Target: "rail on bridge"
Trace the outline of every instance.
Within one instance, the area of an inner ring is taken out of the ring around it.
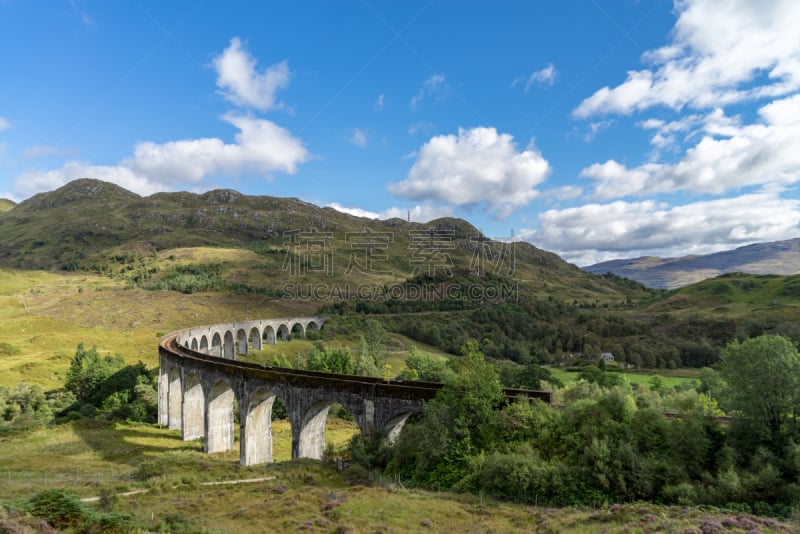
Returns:
[[[385,380],[377,378],[296,370],[237,361],[235,357],[288,338],[292,335],[305,336],[309,329],[320,329],[327,320],[323,316],[252,321],[188,328],[163,336],[159,345],[160,360],[158,405],[159,423],[171,429],[179,429],[184,440],[204,439],[204,450],[209,453],[228,451],[235,449],[235,405],[239,409],[240,464],[251,465],[272,461],[272,407],[277,398],[284,405],[290,421],[292,437],[292,458],[305,457],[321,459],[325,448],[325,424],[330,407],[337,402],[352,414],[361,432],[383,432],[389,441],[394,441],[410,416],[422,411],[423,401],[433,398],[442,385],[430,382]],[[511,399],[522,396],[538,398],[550,403],[550,392],[506,389],[506,395]]]

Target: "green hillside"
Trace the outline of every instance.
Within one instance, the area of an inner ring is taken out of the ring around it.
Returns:
[[[140,283],[170,267],[188,254],[178,249],[216,249],[220,253],[203,252],[207,263],[220,264],[222,278],[254,288],[280,291],[287,282],[348,285],[351,291],[359,285],[380,286],[402,282],[415,274],[440,274],[449,270],[463,272],[479,270],[495,273],[521,285],[523,293],[540,297],[557,296],[565,300],[612,302],[646,297],[647,292],[587,273],[554,255],[522,242],[509,245],[485,240],[478,230],[463,219],[443,218],[423,224],[394,219],[382,221],[356,217],[294,199],[244,195],[232,190],[218,190],[199,195],[191,193],[160,193],[144,198],[109,183],[88,179],[76,180],[55,191],[39,194],[0,214],[0,265],[20,269],[82,270],[121,275]],[[367,253],[372,254],[373,263],[368,266]],[[307,268],[298,268],[304,261]]]
[[[297,200],[245,195],[225,189],[206,193],[160,193],[144,198],[110,183],[82,178],[52,192],[39,194],[0,214],[0,265],[17,270],[42,269],[95,276],[129,292],[60,295],[65,300],[45,305],[49,316],[92,326],[148,325],[153,333],[207,321],[208,313],[179,314],[166,303],[180,295],[192,310],[201,302],[235,301],[238,308],[216,304],[220,317],[253,316],[260,309],[280,315],[291,309],[330,314],[345,337],[355,335],[350,318],[371,314],[393,331],[446,352],[458,353],[468,338],[481,341],[483,351],[492,358],[567,365],[577,356],[592,361],[602,352],[612,352],[619,362],[642,367],[699,367],[717,362],[719,350],[734,338],[763,333],[783,333],[800,340],[796,327],[800,298],[797,277],[728,275],[673,291],[652,290],[616,275],[595,276],[527,243],[503,243],[486,239],[464,219],[442,218],[423,225],[396,219],[383,221],[360,218]],[[143,307],[160,312],[148,320],[137,319]]]
[[[796,322],[800,317],[800,275],[787,276],[771,275],[754,275],[739,273],[731,273],[690,285],[683,288],[667,292],[661,300],[652,304],[648,309],[654,313],[666,312],[681,315],[703,313],[716,315],[753,322],[761,318]]]
[[[8,199],[2,198],[0,198],[0,212],[8,211],[9,210],[13,208],[16,204],[12,201]]]

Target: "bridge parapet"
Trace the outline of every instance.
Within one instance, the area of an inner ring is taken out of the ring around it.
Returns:
[[[327,317],[303,317],[299,318],[273,319],[265,319],[187,328],[173,333],[176,337],[178,344],[187,349],[227,359],[234,359],[236,355],[245,355],[251,350],[261,350],[264,344],[275,345],[279,339],[286,341],[293,332],[297,332],[301,337],[305,337],[310,328],[318,330],[325,324]]]

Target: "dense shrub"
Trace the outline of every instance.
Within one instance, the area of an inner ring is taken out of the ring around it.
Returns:
[[[59,529],[74,528],[81,529],[93,520],[91,510],[87,509],[77,498],[62,490],[54,489],[39,492],[30,497],[28,501],[28,511],[35,517],[44,519],[52,526]]]
[[[52,489],[39,492],[30,497],[26,504],[27,511],[33,516],[44,520],[52,527],[62,530],[70,529],[79,532],[99,532],[113,534],[135,532],[141,531],[141,527],[130,514],[113,513],[98,513],[82,504],[76,497],[61,489]]]
[[[405,368],[398,377],[398,379],[405,380],[417,380],[444,383],[453,378],[454,372],[445,359],[441,358],[437,358],[418,350],[416,347],[412,347],[410,354],[406,360],[405,364]]]
[[[729,346],[725,352],[726,364],[752,356],[760,367],[740,374],[759,381],[726,396],[726,384],[709,371],[699,389],[710,386],[746,416],[727,424],[716,417],[721,411],[703,392],[670,389],[658,381],[633,388],[624,381],[612,386],[602,380],[581,380],[557,392],[565,405],[560,411],[538,401],[506,403],[496,396],[500,384],[492,366],[485,362],[473,341],[436,398],[427,403],[419,420],[408,422],[395,446],[379,450],[381,455],[367,454],[363,443],[351,443],[353,461],[373,470],[385,464],[387,473],[401,477],[406,484],[483,492],[499,498],[543,504],[597,504],[643,500],[683,505],[707,504],[740,508],[744,511],[784,516],[800,496],[800,437],[795,433],[797,358],[796,348],[785,339],[766,338]],[[767,385],[772,389],[755,397],[743,395],[746,390]],[[738,375],[723,367],[722,378],[736,379]],[[777,407],[777,412],[762,411],[766,401]]]
[[[318,343],[307,355],[306,366],[308,370],[340,374],[354,374],[354,363],[348,350],[344,349],[326,349],[323,345]]]
[[[22,383],[13,388],[0,386],[0,431],[23,431],[52,422],[54,413],[58,413],[74,404],[75,398],[71,393],[60,391],[45,392],[40,386]]]
[[[135,286],[150,290],[170,290],[188,294],[210,291],[225,291],[237,294],[260,294],[276,298],[283,297],[283,291],[264,287],[254,287],[242,282],[231,282],[222,278],[222,266],[218,264],[187,264],[174,267],[162,274],[160,278],[153,280],[156,269],[149,270],[144,273],[134,277],[129,277],[129,281]]]
[[[74,395],[74,404],[65,411],[76,410],[85,416],[148,422],[155,422],[157,413],[157,397],[155,379],[141,362],[128,366],[120,355],[110,355],[100,356],[95,346],[87,350],[81,342],[77,348],[66,377],[65,386],[66,391]]]

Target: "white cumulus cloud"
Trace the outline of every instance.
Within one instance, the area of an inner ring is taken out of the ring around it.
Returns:
[[[523,238],[545,249],[555,251],[569,261],[583,266],[620,257],[633,257],[646,255],[673,256],[710,253],[752,243],[795,238],[800,231],[800,200],[782,198],[777,192],[763,191],[737,197],[695,202],[671,207],[654,201],[629,202],[619,201],[603,204],[589,204],[578,207],[547,211],[539,215],[540,230],[524,232]]]
[[[2,131],[11,128],[11,123],[6,119],[2,117],[0,117],[0,131]]]
[[[396,218],[400,218],[406,220],[410,217],[410,221],[424,223],[439,218],[451,216],[454,209],[450,206],[435,206],[428,204],[422,205],[417,205],[410,209],[406,208],[394,207],[384,210],[381,214],[381,219]]]
[[[614,160],[594,164],[582,170],[580,175],[595,180],[595,193],[597,197],[605,199],[631,195],[646,195],[685,190],[701,193],[720,194],[747,186],[774,184],[792,184],[800,181],[800,93],[762,106],[759,110],[759,119],[752,124],[742,125],[738,118],[727,117],[721,110],[714,110],[702,119],[702,138],[675,163],[647,163],[630,168]],[[688,119],[697,122],[694,116],[677,123],[666,123],[650,120],[644,126],[658,129],[663,138],[685,128]]]
[[[206,138],[172,141],[166,143],[142,142],[134,147],[133,155],[113,165],[106,166],[77,161],[69,161],[60,168],[52,170],[29,170],[16,179],[14,189],[25,196],[59,187],[77,178],[89,177],[112,182],[140,194],[150,194],[160,191],[172,190],[188,185],[200,185],[204,180],[222,175],[235,176],[249,173],[269,176],[276,171],[295,174],[298,164],[308,161],[309,153],[300,140],[292,136],[289,131],[270,121],[240,114],[227,114],[221,118],[239,129],[232,144],[217,138]]]
[[[256,68],[256,61],[242,45],[241,41],[237,36],[230,40],[230,45],[218,56],[214,58],[213,63],[218,75],[216,82],[225,97],[236,105],[266,111],[281,106],[276,101],[276,92],[288,86],[290,79],[290,72],[286,60],[269,66],[260,73]]]
[[[415,161],[405,180],[390,185],[389,189],[393,194],[414,200],[423,200],[465,206],[484,204],[487,210],[499,218],[507,217],[514,210],[526,205],[539,194],[535,187],[545,180],[550,171],[550,165],[533,146],[518,152],[511,135],[497,132],[495,128],[479,127],[471,129],[459,129],[458,135],[436,135],[420,148]]]
[[[762,1],[740,0],[677,0],[675,4],[678,19],[672,33],[674,41],[665,47],[644,53],[643,60],[652,64],[652,68],[628,72],[627,80],[615,87],[603,87],[581,102],[573,112],[575,116],[583,118],[595,115],[613,113],[629,114],[659,105],[679,110],[687,106],[700,109],[760,98],[784,96],[800,88],[800,41],[797,28],[800,17],[800,4],[794,0],[768,0]]]
[[[412,208],[402,208],[394,206],[381,212],[376,212],[355,207],[347,207],[337,203],[331,203],[325,206],[350,215],[367,218],[384,220],[392,218],[400,218],[407,221],[409,217],[412,222],[424,222],[451,215],[453,211],[452,207],[448,206],[433,206],[428,204],[418,205]]]
[[[381,214],[377,212],[355,207],[348,207],[344,206],[339,203],[330,203],[325,206],[333,209],[337,211],[358,217],[362,217],[372,219],[381,219]]]

